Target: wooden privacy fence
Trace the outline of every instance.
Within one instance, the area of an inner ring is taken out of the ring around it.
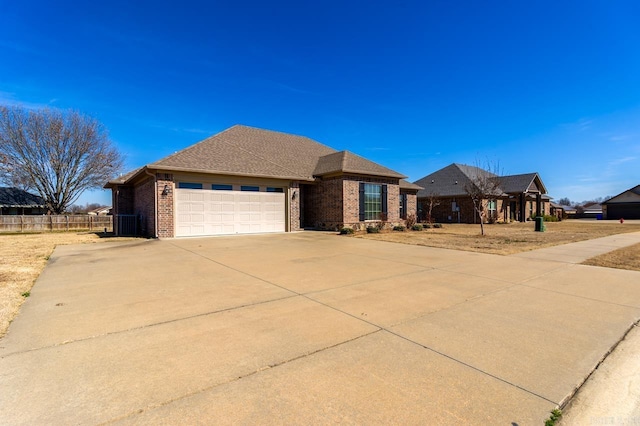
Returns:
[[[112,216],[78,215],[2,215],[0,218],[0,232],[38,232],[61,231],[72,231],[79,230],[100,231],[113,232],[113,221]]]

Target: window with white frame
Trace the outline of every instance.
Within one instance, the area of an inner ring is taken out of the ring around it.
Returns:
[[[381,216],[382,210],[382,185],[378,184],[365,183],[364,188],[364,212],[365,220],[379,220]]]

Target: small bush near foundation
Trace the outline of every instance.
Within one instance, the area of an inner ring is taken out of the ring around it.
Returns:
[[[410,228],[414,231],[421,231],[423,230],[423,226],[420,224],[415,224]]]
[[[558,217],[556,216],[548,215],[544,215],[544,221],[547,222],[556,222],[558,221]]]
[[[437,223],[432,226],[435,228],[442,228],[442,224],[438,223]]]
[[[380,231],[380,229],[378,227],[374,226],[368,226],[366,229],[368,234],[369,233],[379,233]]]
[[[340,234],[343,235],[350,235],[354,233],[354,229],[348,227],[344,227],[340,229]]]
[[[404,232],[406,229],[406,227],[401,225],[397,225],[393,227],[394,232],[395,231]]]
[[[432,225],[428,223],[423,225],[423,229],[428,229],[432,228]]]

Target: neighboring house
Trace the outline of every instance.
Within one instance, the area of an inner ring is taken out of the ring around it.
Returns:
[[[558,204],[550,201],[550,214],[555,216],[561,219],[574,218],[577,212],[575,208],[570,206]]]
[[[565,217],[564,212],[564,206],[553,202],[549,202],[549,208],[550,212],[549,214],[558,218],[558,220],[562,220]]]
[[[403,180],[406,176],[347,151],[337,151],[306,137],[237,125],[154,163],[148,164],[106,184],[112,190],[113,206],[117,233],[127,215],[137,218],[137,232],[146,236],[166,237],[197,236],[293,231],[308,228],[336,230],[344,226],[362,230],[368,223],[383,221],[393,224],[401,223],[402,217],[416,213],[417,186]]]
[[[42,215],[47,213],[44,199],[41,197],[14,187],[0,187],[0,215]]]
[[[87,212],[88,215],[92,215],[103,216],[111,214],[111,210],[112,210],[111,206],[104,206],[92,210]]]
[[[581,218],[588,218],[603,219],[603,209],[601,204],[596,202],[590,202],[592,203],[587,203],[581,206],[576,207],[577,212],[576,217]]]
[[[525,221],[539,214],[548,214],[549,197],[545,195],[547,191],[537,172],[517,175],[499,176],[477,167],[454,163],[414,182],[423,188],[417,193],[418,201],[419,215],[422,220],[427,219],[430,204],[432,204],[432,221],[443,222],[476,223],[477,218],[472,201],[465,188],[471,185],[476,176],[483,176],[498,179],[499,193],[488,202],[488,209],[484,212],[486,222],[505,221]]]
[[[625,191],[602,203],[602,211],[604,219],[640,219],[640,185],[635,186],[635,187]]]

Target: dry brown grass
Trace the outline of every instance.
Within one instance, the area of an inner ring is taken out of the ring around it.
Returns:
[[[485,225],[485,236],[480,236],[480,225],[458,224],[444,224],[442,229],[430,229],[422,231],[388,232],[377,234],[360,234],[355,237],[441,248],[507,255],[557,245],[602,237],[622,233],[640,231],[640,223],[627,223],[594,221],[566,220],[567,221],[546,223],[547,232],[534,232],[534,222],[503,224]]]
[[[640,271],[640,243],[627,247],[623,248],[588,259],[583,264],[595,266],[599,266],[613,268]]]
[[[57,245],[88,243],[96,243],[102,241],[113,241],[114,239],[108,239],[100,238],[96,233],[82,232],[78,233],[72,232],[24,234],[0,234],[0,337],[4,336],[10,323],[17,314],[25,298],[22,294],[30,291],[35,281],[44,268],[49,257]]]

